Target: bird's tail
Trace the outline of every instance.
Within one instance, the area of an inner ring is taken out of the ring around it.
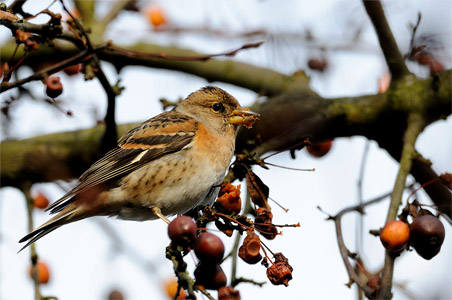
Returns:
[[[45,223],[40,226],[19,240],[19,243],[28,242],[18,251],[20,252],[27,247],[49,233],[63,225],[82,219],[86,217],[80,214],[75,206],[69,205],[56,215]]]

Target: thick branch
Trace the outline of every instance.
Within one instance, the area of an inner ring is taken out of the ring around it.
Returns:
[[[384,13],[380,0],[363,0],[363,3],[368,14],[372,22],[378,37],[378,39],[393,80],[397,80],[410,73],[406,65],[403,57],[398,47]]]
[[[141,57],[129,55],[123,52],[107,50],[99,52],[98,56],[100,60],[106,61],[111,63],[118,69],[129,66],[143,66],[173,70],[187,73],[204,78],[210,82],[218,81],[233,84],[237,86],[243,87],[265,95],[276,95],[295,88],[309,90],[309,80],[302,72],[288,76],[266,68],[257,67],[249,64],[228,60],[217,60],[213,59],[206,61],[182,61],[163,59],[152,57]],[[50,48],[42,45],[38,51],[31,52],[22,63],[24,65],[33,65],[40,61],[49,61],[62,60],[74,55],[79,51],[76,47],[67,44],[57,43],[55,47]],[[202,54],[190,50],[171,47],[165,47],[152,44],[134,44],[136,45],[120,48],[149,53],[162,53],[170,55],[201,57]],[[0,60],[9,62],[16,45],[13,41],[4,45],[0,54]],[[23,53],[17,53],[18,56]]]

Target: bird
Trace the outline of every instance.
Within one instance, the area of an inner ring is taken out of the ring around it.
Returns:
[[[211,205],[215,199],[234,154],[236,133],[239,125],[250,127],[259,118],[259,114],[252,112],[247,108],[243,108],[233,96],[219,87],[207,86],[192,93],[172,109],[155,116],[128,131],[119,139],[116,147],[108,152],[81,175],[78,184],[58,200],[51,204],[46,210],[55,215],[46,222],[22,238],[19,242],[26,243],[19,252],[49,233],[63,225],[94,216],[107,216],[127,220],[142,221],[160,219],[169,224],[168,216],[183,214],[194,208]]]

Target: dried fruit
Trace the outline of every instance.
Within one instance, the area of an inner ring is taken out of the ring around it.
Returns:
[[[288,283],[292,278],[292,273],[293,269],[288,262],[288,259],[281,253],[279,252],[274,254],[275,260],[274,264],[267,268],[267,276],[272,284],[279,285],[283,284],[288,287]]]
[[[41,193],[38,193],[33,199],[33,203],[34,207],[42,209],[44,209],[49,205],[49,201],[46,196]]]
[[[239,184],[237,187],[228,183],[222,183],[218,198],[216,202],[216,206],[219,210],[228,214],[232,213],[236,213],[236,214],[240,213],[241,209],[240,186]]]
[[[397,220],[393,220],[388,222],[381,231],[380,235],[380,239],[384,247],[389,251],[393,252],[397,252],[401,250],[405,247],[409,240],[410,234],[410,230],[409,226],[405,223],[401,221]]]
[[[424,215],[416,218],[413,222],[410,227],[410,242],[418,254],[425,259],[429,260],[438,254],[440,250],[444,240],[445,236],[445,229],[443,224],[437,217],[429,215]]]
[[[221,287],[218,291],[218,300],[241,300],[240,293],[239,291],[230,286],[224,286],[226,287]]]
[[[315,157],[319,158],[322,157],[328,153],[332,147],[333,140],[329,140],[322,142],[318,143],[314,143],[306,146],[308,153]]]
[[[285,263],[279,262],[281,263],[276,263],[270,266],[267,270],[267,276],[272,284],[276,285],[280,285],[283,284],[288,287],[288,283],[292,278],[292,271]]]
[[[165,290],[169,298],[173,299],[177,292],[178,286],[178,282],[177,278],[171,278],[164,283]],[[185,299],[187,295],[187,293],[185,290],[181,289],[180,289],[178,297],[175,299]]]
[[[208,289],[216,290],[226,285],[227,280],[224,272],[219,265],[206,264],[200,263],[196,268],[194,272],[195,277],[197,285],[201,285]]]
[[[196,242],[194,249],[195,253],[199,260],[203,263],[207,263],[214,264],[219,263],[223,259],[224,253],[225,248],[223,243],[220,238],[213,234],[208,232],[203,232],[205,233],[200,234]]]
[[[60,81],[60,77],[58,76],[50,76],[52,77],[48,77],[45,82],[46,86],[46,94],[51,98],[55,98],[59,96],[63,91],[63,87],[61,82]]]
[[[262,207],[261,207],[256,210],[255,227],[260,233],[263,236],[267,239],[271,240],[275,238],[278,233],[278,231],[274,224],[272,224],[272,220],[273,216],[270,210]]]
[[[41,261],[38,261],[36,265],[37,271],[37,275],[39,283],[44,284],[48,283],[50,278],[50,271],[46,263]],[[34,279],[33,268],[31,265],[29,268],[29,274],[30,278]]]
[[[261,246],[259,236],[253,232],[251,231],[249,232],[248,232],[246,237],[243,242],[242,246],[239,248],[239,252],[238,256],[243,260],[249,264],[255,264],[262,260],[262,255],[261,257],[260,250]]]
[[[174,244],[179,245],[185,247],[192,247],[197,239],[197,227],[191,217],[185,216],[177,216],[168,226],[168,234],[171,240]]]

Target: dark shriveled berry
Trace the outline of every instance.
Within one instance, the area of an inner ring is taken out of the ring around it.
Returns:
[[[410,242],[418,254],[425,259],[429,260],[438,254],[440,250],[444,240],[445,236],[445,231],[444,226],[440,220],[437,217],[429,215],[424,215],[416,218],[413,222],[410,227]]]
[[[242,245],[239,249],[239,253],[238,256],[247,263],[250,264],[255,264],[262,260],[262,257],[260,253],[261,244],[258,235],[253,232],[249,232],[244,240]]]
[[[218,300],[241,300],[240,292],[232,287],[230,286],[224,286],[226,287],[221,287],[218,291]]]
[[[272,284],[277,285],[283,284],[288,287],[288,283],[292,278],[292,273],[293,269],[289,263],[288,259],[280,252],[274,254],[275,261],[274,264],[267,268],[267,276]]]
[[[219,265],[205,264],[201,262],[201,264],[197,266],[194,272],[195,279],[197,285],[202,285],[205,289],[217,290],[222,287],[226,285],[227,279],[225,273]]]
[[[224,253],[225,248],[223,243],[220,238],[213,234],[208,232],[203,232],[205,233],[200,234],[196,241],[194,249],[195,253],[198,258],[202,263],[206,263],[217,264],[223,259]]]
[[[292,278],[292,271],[287,264],[286,264],[282,262],[278,262],[270,266],[267,270],[267,276],[272,284],[276,285],[280,285],[283,284],[288,287],[288,283]]]
[[[168,234],[171,240],[174,244],[179,245],[185,247],[192,247],[196,241],[197,235],[197,227],[191,217],[185,216],[177,216],[168,226]]]

